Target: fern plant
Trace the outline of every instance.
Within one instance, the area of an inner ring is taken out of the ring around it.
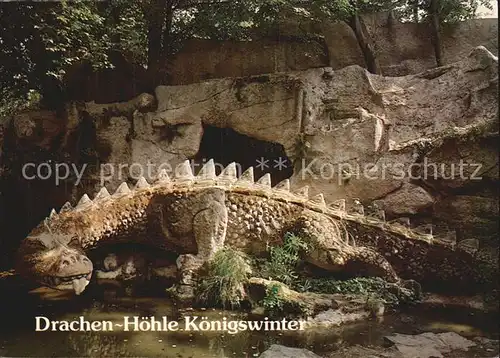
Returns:
[[[282,311],[284,303],[282,299],[279,294],[280,290],[280,286],[276,284],[266,287],[266,295],[262,301],[262,305],[268,313],[272,316]]]
[[[309,245],[300,237],[292,233],[286,233],[283,241],[283,245],[271,247],[269,251],[270,256],[269,260],[265,262],[263,269],[264,276],[284,283],[290,285],[297,280],[298,276],[295,270],[300,258],[301,253],[307,253],[310,249]]]

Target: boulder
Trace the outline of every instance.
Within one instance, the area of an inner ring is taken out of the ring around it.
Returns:
[[[419,358],[444,357],[442,353],[448,353],[457,350],[467,350],[477,344],[472,341],[467,339],[453,332],[437,333],[426,332],[418,335],[406,335],[397,333],[391,336],[384,337],[390,344],[395,345],[404,358]]]
[[[300,348],[295,348],[283,346],[283,345],[274,344],[269,347],[269,349],[263,352],[259,357],[262,358],[320,358],[320,356],[308,350]]]
[[[381,201],[383,202],[383,207],[387,215],[388,214],[397,216],[399,215],[416,214],[433,205],[434,199],[423,187],[409,183],[405,183],[402,187],[384,197]]]
[[[253,277],[248,280],[245,289],[248,297],[257,307],[266,296],[268,289],[276,289],[276,295],[283,304],[282,309],[285,315],[289,314],[297,316],[308,316],[333,308],[338,308],[338,304],[333,297],[333,295],[312,293],[308,292],[300,293],[289,288],[284,284],[278,281],[268,280],[261,278]]]

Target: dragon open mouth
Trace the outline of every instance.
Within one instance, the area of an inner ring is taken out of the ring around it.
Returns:
[[[63,290],[73,290],[78,295],[83,292],[86,287],[90,281],[92,275],[92,271],[87,273],[80,274],[69,276],[48,276],[46,279],[46,284],[51,287],[56,289]]]

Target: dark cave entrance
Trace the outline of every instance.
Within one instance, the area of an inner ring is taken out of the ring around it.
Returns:
[[[283,146],[279,144],[255,139],[239,133],[230,128],[220,128],[208,125],[204,125],[204,132],[198,153],[193,159],[197,163],[202,164],[210,159],[217,163],[217,175],[222,168],[233,162],[240,163],[242,172],[252,166],[254,167],[254,175],[256,180],[267,173],[271,174],[272,182],[272,186],[283,180],[291,177],[293,173],[293,163],[287,156]]]

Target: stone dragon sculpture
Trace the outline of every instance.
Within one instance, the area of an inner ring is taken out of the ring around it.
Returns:
[[[22,241],[16,270],[22,275],[46,286],[61,290],[71,290],[80,295],[91,279],[93,265],[87,255],[90,250],[102,244],[125,242],[136,243],[141,242],[162,250],[178,253],[179,283],[177,287],[179,294],[192,295],[197,270],[223,246],[230,246],[251,254],[263,253],[270,245],[279,244],[286,232],[296,232],[310,241],[312,248],[304,257],[305,261],[324,270],[340,272],[353,276],[379,276],[390,282],[403,283],[411,281],[439,283],[447,282],[456,287],[477,287],[489,279],[483,265],[493,265],[491,259],[450,244],[419,235],[399,224],[386,223],[381,215],[377,218],[363,215],[363,210],[348,212],[343,199],[326,206],[322,193],[310,198],[306,187],[290,192],[290,181],[285,180],[271,188],[271,177],[267,173],[255,182],[252,167],[238,177],[236,163],[231,163],[217,175],[214,163],[211,159],[194,177],[189,160],[177,166],[172,180],[163,169],[151,185],[143,178],[139,179],[133,191],[123,182],[111,196],[104,186],[92,201],[85,193],[74,208],[67,202],[57,214],[55,210]]]

